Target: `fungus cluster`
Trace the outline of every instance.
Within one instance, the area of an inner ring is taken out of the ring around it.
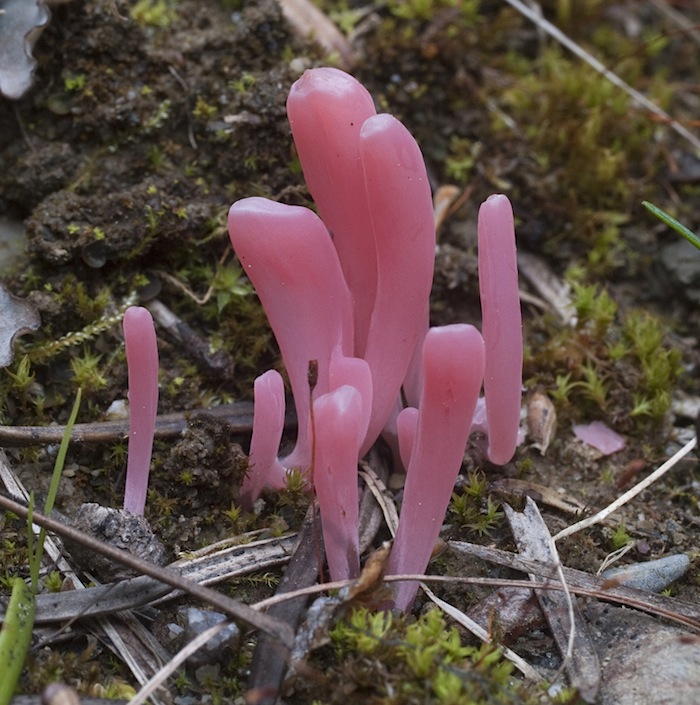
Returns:
[[[434,262],[435,238],[430,188],[420,148],[404,126],[390,115],[376,113],[370,94],[358,81],[338,69],[310,69],[292,86],[287,103],[288,117],[305,178],[319,213],[259,198],[244,198],[231,206],[228,223],[231,242],[264,307],[285,363],[299,423],[296,444],[289,456],[278,458],[284,415],[284,385],[278,372],[268,371],[254,381],[254,422],[250,453],[250,471],[242,488],[241,501],[249,506],[265,488],[283,488],[287,471],[295,466],[306,472],[319,501],[329,570],[334,580],[359,574],[357,463],[383,431],[394,434],[407,475],[398,530],[389,562],[390,575],[424,571],[441,526],[479,405],[479,428],[487,431],[489,460],[500,465],[511,460],[517,442],[522,376],[522,338],[512,209],[505,195],[493,195],[481,206],[478,219],[480,289],[483,318],[482,333],[466,323],[429,328],[428,309]],[[407,609],[416,593],[416,583],[400,583],[395,594],[396,607]],[[308,381],[310,364],[314,369],[313,382]],[[478,400],[483,382],[485,398]]]
[[[481,205],[478,220],[479,275],[483,320],[482,333],[467,323],[429,328],[429,300],[434,262],[435,240],[431,195],[424,161],[418,145],[403,124],[388,114],[376,114],[371,96],[359,82],[339,69],[321,68],[308,71],[292,86],[286,107],[306,181],[320,213],[259,198],[246,198],[232,204],[228,222],[231,242],[264,307],[285,363],[298,417],[297,443],[289,456],[278,457],[285,415],[285,386],[278,371],[267,371],[254,382],[254,415],[249,472],[241,488],[240,503],[250,506],[265,488],[281,489],[291,467],[304,471],[318,498],[330,575],[334,580],[355,577],[360,573],[357,463],[383,432],[392,439],[407,473],[398,529],[388,564],[388,574],[423,573],[438,535],[472,429],[488,434],[488,458],[497,465],[510,461],[517,443],[521,395],[522,341],[513,216],[508,198],[494,194]],[[124,508],[138,515],[144,511],[158,397],[158,355],[152,318],[146,309],[132,306],[123,317],[129,375],[130,417],[129,453]],[[395,606],[407,610],[418,588],[414,582],[401,582],[394,591]]]

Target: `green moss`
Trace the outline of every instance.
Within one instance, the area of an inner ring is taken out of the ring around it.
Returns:
[[[633,539],[628,532],[624,524],[620,523],[615,529],[611,536],[612,551],[616,551],[624,547],[634,540]]]
[[[638,192],[652,149],[653,126],[646,115],[636,110],[625,93],[591,68],[572,58],[557,46],[546,49],[534,62],[524,61],[521,55],[507,65],[513,73],[512,84],[497,97],[502,112],[495,111],[492,127],[497,134],[510,136],[515,128],[519,139],[525,139],[528,153],[535,155],[535,167],[527,185],[531,196],[550,206],[549,218],[565,216],[570,222],[570,228],[553,237],[549,245],[557,248],[565,237],[586,244],[590,265],[602,273],[623,265],[629,254],[618,230],[628,217],[624,210]]]
[[[418,22],[427,22],[433,19],[436,13],[447,8],[456,8],[465,18],[473,17],[478,9],[479,4],[478,0],[389,0],[388,5],[391,12],[394,16],[403,20]]]
[[[512,678],[513,665],[502,659],[499,650],[492,645],[472,646],[464,645],[456,628],[448,626],[439,609],[428,610],[414,621],[406,617],[393,617],[388,612],[373,613],[365,609],[355,609],[331,630],[334,665],[324,667],[326,686],[333,685],[333,694],[339,681],[344,683],[343,693],[346,699],[386,705],[439,704],[443,705],[536,702],[520,682]],[[321,702],[340,703],[339,697],[329,693]]]
[[[543,321],[548,341],[535,353],[528,351],[526,368],[539,370],[531,381],[542,383],[550,389],[552,398],[562,415],[572,415],[578,420],[597,416],[602,413],[621,431],[645,433],[653,429],[659,430],[669,409],[673,387],[681,371],[679,351],[665,343],[665,328],[660,320],[648,312],[631,310],[619,315],[617,304],[605,287],[583,281],[581,270],[570,270],[569,277],[572,288],[572,302],[577,315],[576,327],[562,328]]]
[[[201,96],[198,96],[192,113],[195,118],[206,122],[214,119],[218,111],[217,107],[207,103]]]
[[[453,493],[448,511],[452,519],[462,526],[476,532],[481,535],[490,533],[503,517],[503,512],[499,511],[499,506],[488,494],[488,485],[485,475],[481,472],[469,472],[467,483],[461,486],[460,491]]]
[[[177,0],[137,0],[130,9],[129,14],[134,21],[143,26],[147,26],[159,28],[166,28],[177,19]]]
[[[78,91],[83,89],[85,85],[86,79],[85,74],[79,74],[71,76],[66,76],[64,80],[64,88],[68,91]]]

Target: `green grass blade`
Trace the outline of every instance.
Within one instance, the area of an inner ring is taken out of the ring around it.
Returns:
[[[51,480],[44,507],[44,515],[50,515],[54,506],[72,432],[78,413],[81,401],[82,391],[79,387],[62,439],[56,459]],[[40,531],[35,552],[30,551],[30,571],[32,579],[32,586],[37,590],[38,574],[46,535],[46,531],[43,527]],[[31,522],[29,522],[29,531],[31,536]]]
[[[35,612],[34,591],[21,578],[15,578],[11,595],[0,632],[0,705],[9,705],[19,679],[31,641]]]
[[[700,249],[700,237],[694,233],[685,226],[664,211],[648,201],[643,201],[642,204],[659,219],[681,235],[697,248]]]
[[[78,388],[73,407],[65,429],[57,456],[44,508],[44,514],[48,516],[53,509],[58,490],[59,485],[74,424],[75,424],[81,401],[82,389]]]

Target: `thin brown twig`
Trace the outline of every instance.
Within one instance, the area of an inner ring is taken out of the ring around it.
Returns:
[[[252,431],[253,403],[246,401],[240,401],[232,404],[226,404],[215,407],[160,415],[156,417],[155,438],[162,439],[178,437],[187,428],[188,422],[202,415],[214,416],[228,421],[232,434],[247,434]],[[37,445],[47,445],[60,443],[65,433],[65,426],[0,426],[0,447],[23,447]],[[71,440],[83,443],[109,443],[128,437],[129,428],[128,419],[123,421],[95,422],[74,425]],[[292,411],[288,411],[285,418],[285,428],[290,429],[296,427],[296,418]]]
[[[569,569],[565,569],[570,592],[632,607],[700,631],[700,620],[665,608],[657,603],[650,601],[650,597],[646,592],[623,586],[620,586],[606,590],[599,587],[587,587],[573,582],[569,573]],[[409,580],[433,583],[467,584],[498,587],[518,587],[522,588],[563,591],[562,585],[560,581],[546,580],[538,582],[522,579],[483,578],[481,577],[407,574],[383,577],[386,582],[393,582]],[[354,584],[350,579],[315,585],[292,592],[276,595],[253,604],[255,609],[265,609],[280,602],[297,597],[321,593],[331,590],[339,590]],[[555,566],[546,566],[536,562],[520,559],[523,564],[527,564],[526,570],[555,575]]]

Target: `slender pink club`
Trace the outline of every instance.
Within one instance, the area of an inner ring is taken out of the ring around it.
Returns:
[[[310,361],[318,361],[318,377],[314,397],[330,391],[329,369],[331,357],[337,348],[344,355],[351,355],[353,336],[350,294],[344,280],[336,251],[321,220],[310,209],[276,203],[262,198],[247,198],[233,204],[230,210],[228,222],[231,241],[245,272],[253,284],[264,308],[286,365],[298,418],[298,433],[296,449],[283,462],[286,467],[297,465],[307,470],[311,461],[310,410],[310,390],[307,374]]]
[[[364,172],[366,193],[374,231],[377,265],[377,294],[364,356],[372,372],[373,386],[373,407],[369,430],[362,449],[363,453],[367,452],[383,428],[393,408],[417,344],[425,333],[434,262],[435,236],[431,195],[425,164],[416,141],[402,123],[390,115],[382,114],[367,119],[362,127],[360,138],[360,151]]]
[[[352,386],[344,385],[314,400],[314,457],[313,480],[320,509],[325,548],[331,580],[355,578],[359,573],[358,507],[359,502],[357,468],[358,454],[363,432],[363,403],[358,391]]]
[[[332,234],[334,244],[338,252],[345,279],[352,295],[355,336],[354,354],[363,357],[377,285],[377,268],[374,249],[374,239],[365,192],[364,176],[360,156],[360,131],[366,119],[376,113],[371,95],[354,77],[338,69],[324,67],[308,70],[291,87],[287,102],[287,110],[292,133],[307,185],[325,225]]]
[[[277,454],[284,428],[285,403],[283,379],[276,370],[269,370],[255,379],[254,386],[254,415],[249,460],[249,468],[241,487],[239,501],[245,508],[250,509],[262,490],[268,488],[280,490],[284,487],[287,469],[278,461]]]
[[[512,207],[507,197],[500,193],[489,197],[480,207],[478,221],[478,256],[480,293],[483,319],[482,330],[486,351],[484,391],[488,429],[488,458],[495,464],[505,464],[511,459],[517,446],[521,398],[523,353],[521,312],[519,296],[515,233]]]
[[[129,429],[128,456],[124,503],[124,509],[134,514],[143,515],[145,508],[158,402],[158,374],[159,364],[156,334],[152,316],[146,308],[133,306],[127,309],[124,315],[123,324],[128,371],[129,401]]]
[[[388,575],[421,573],[425,570],[440,530],[457,476],[461,467],[475,406],[482,383],[484,366],[484,345],[481,335],[473,326],[461,324],[430,328],[423,346],[423,380],[417,421],[404,418],[408,426],[408,435],[415,434],[411,451],[399,523],[387,570]],[[406,581],[398,584],[395,591],[396,608],[407,610],[417,592],[417,584]]]

